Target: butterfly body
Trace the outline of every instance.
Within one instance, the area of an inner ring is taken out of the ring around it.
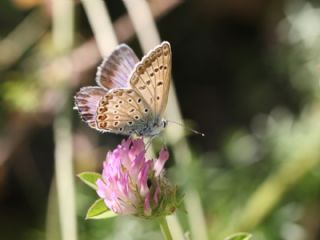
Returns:
[[[132,50],[126,45],[122,44],[99,66],[96,79],[98,86],[94,87],[84,87],[75,95],[75,107],[79,112],[83,120],[87,122],[89,126],[99,131],[127,135],[134,135],[151,137],[159,134],[166,126],[167,121],[162,116],[166,106],[170,84],[171,66],[171,51],[169,42],[165,42],[151,50],[140,62]]]

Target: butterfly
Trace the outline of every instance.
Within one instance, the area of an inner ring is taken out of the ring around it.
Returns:
[[[136,55],[130,47],[125,44],[121,44],[112,52],[110,56],[104,59],[102,63],[98,68],[96,76],[96,81],[98,86],[83,87],[75,96],[75,107],[79,112],[81,117],[90,127],[100,131],[126,135],[133,135],[150,137],[158,135],[167,125],[167,121],[162,117],[167,104],[171,78],[171,48],[169,42],[164,41],[153,49],[139,61]]]

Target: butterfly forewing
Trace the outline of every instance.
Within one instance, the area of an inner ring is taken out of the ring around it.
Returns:
[[[151,109],[155,117],[161,116],[162,115],[167,103],[169,89],[170,85],[171,59],[171,50],[169,42],[164,42],[154,49],[149,52],[136,66],[131,76],[130,83],[132,88],[138,92],[144,99]]]
[[[104,59],[102,63],[98,68],[96,76],[96,81],[98,85],[102,87],[107,89],[120,88],[127,88],[129,85],[129,78],[135,66],[139,61],[137,57],[130,47],[124,44],[121,44],[112,52],[110,56]]]

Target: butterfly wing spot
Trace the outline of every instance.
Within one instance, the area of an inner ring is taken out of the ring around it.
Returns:
[[[156,52],[157,56],[160,57],[162,53],[162,52],[161,48],[158,48]]]
[[[130,126],[134,124],[133,123],[132,121],[128,121],[128,123],[126,123]]]
[[[139,80],[138,76],[135,74],[134,74],[131,80],[131,83],[134,85],[136,85]],[[130,90],[129,89],[129,91],[130,91]],[[130,94],[130,93],[129,92],[129,94]]]
[[[150,67],[152,63],[151,59],[149,58],[148,57],[145,61],[145,63],[146,67]]]
[[[163,83],[162,81],[161,81],[160,80],[157,84],[158,87],[164,84]]]
[[[152,52],[150,56],[150,58],[152,62],[156,60],[157,56],[158,55],[154,52]]]
[[[99,122],[98,124],[99,128],[102,128],[103,129],[107,127],[107,123],[105,122]]]
[[[154,77],[154,73],[152,73],[154,72],[150,73],[150,77]]]
[[[121,118],[117,115],[116,117],[115,115],[115,119],[119,120],[117,119]]]
[[[137,102],[140,104],[142,101],[142,99],[140,98],[138,98]]]
[[[104,121],[102,120],[106,119],[106,115],[102,114],[99,114],[97,118],[99,122],[100,121]]]
[[[133,117],[137,120],[141,119],[140,118],[138,115],[136,115]]]
[[[137,73],[142,75],[144,73],[145,69],[145,67],[141,64],[140,63],[137,67]]]
[[[119,122],[117,121],[116,120],[113,124],[115,127],[119,125]]]
[[[122,133],[123,129],[122,127],[118,129],[120,130],[118,131],[121,131]]]
[[[123,101],[121,100],[117,103],[122,104],[123,104]]]
[[[117,96],[121,97],[123,94],[123,92],[121,91],[116,91],[113,93]]]
[[[147,80],[146,83],[148,85],[150,85],[151,81],[149,80]]]
[[[163,47],[163,53],[166,57],[169,53],[170,51],[169,45],[168,44],[164,44]]]
[[[159,70],[160,69],[156,68],[153,70],[157,73]]]
[[[141,90],[145,90],[146,89],[146,85],[142,85],[144,86],[140,86],[139,89]]]
[[[149,111],[146,107],[146,109],[144,109],[144,112],[147,113]]]
[[[131,113],[135,111],[135,109],[134,108],[130,109],[129,113],[130,112]]]
[[[119,105],[117,104],[116,103],[115,108],[119,108]]]
[[[158,96],[155,98],[159,101],[160,100],[160,96]]]
[[[98,113],[102,113],[106,112],[106,108],[102,106],[98,108]]]
[[[107,102],[113,99],[113,96],[111,95],[106,95],[106,97],[105,97]]]

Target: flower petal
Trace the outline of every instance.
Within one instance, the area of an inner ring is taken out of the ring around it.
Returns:
[[[154,165],[155,175],[156,177],[159,176],[163,168],[165,163],[169,158],[169,154],[167,150],[163,148],[163,150],[162,148],[159,154],[159,156]]]

